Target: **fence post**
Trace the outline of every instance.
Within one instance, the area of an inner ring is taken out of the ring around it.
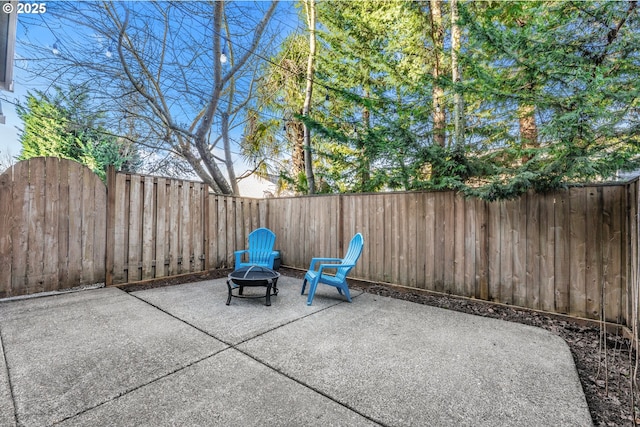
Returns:
[[[338,200],[338,222],[339,220],[338,229],[338,253],[343,255],[344,251],[344,224],[345,220],[344,215],[343,199],[343,195],[339,193]]]
[[[203,241],[204,264],[204,269],[207,273],[210,269],[210,253],[209,248],[210,226],[210,218],[209,195],[209,187],[206,183],[204,186],[203,227],[204,237]]]
[[[106,214],[105,265],[105,287],[113,286],[114,254],[115,222],[115,215],[116,211],[115,207],[116,197],[116,171],[114,165],[109,165],[107,168],[107,201]]]

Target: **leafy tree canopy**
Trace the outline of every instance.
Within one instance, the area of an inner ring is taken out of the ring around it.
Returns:
[[[24,128],[20,133],[20,141],[23,147],[18,160],[23,160],[40,156],[51,156],[75,160],[87,166],[104,180],[106,176],[106,166],[113,165],[118,170],[134,171],[140,162],[137,153],[130,143],[124,142],[108,132],[103,124],[101,115],[92,111],[86,87],[71,87],[66,90],[55,86],[55,94],[50,96],[40,90],[29,94],[25,105],[18,106],[17,113],[24,123]]]
[[[529,190],[550,191],[574,183],[611,179],[618,171],[637,169],[640,165],[640,85],[640,19],[636,1],[573,2],[569,1],[485,2],[458,1],[462,41],[458,56],[461,80],[453,82],[451,70],[451,27],[449,2],[436,0],[429,2],[383,1],[354,2],[346,1],[319,2],[318,13],[320,46],[316,79],[316,107],[304,121],[314,129],[314,167],[325,184],[324,191],[375,191],[391,189],[449,189],[490,200],[516,197]],[[464,98],[464,137],[462,147],[453,144],[453,106],[456,93]],[[297,104],[285,97],[265,106],[265,116],[271,120]],[[302,56],[299,50],[282,49],[276,68],[281,75],[284,64]],[[445,144],[436,143],[435,116],[445,112]],[[443,103],[433,102],[436,86],[444,89]],[[437,22],[444,24],[444,37],[439,37]],[[252,139],[254,146],[259,145],[260,137]],[[446,72],[433,73],[435,66]]]

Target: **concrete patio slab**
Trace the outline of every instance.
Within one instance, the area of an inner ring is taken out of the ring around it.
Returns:
[[[175,374],[133,391],[119,399],[115,399],[60,424],[60,426],[114,426],[118,425],[137,426],[208,426],[213,425],[247,427],[276,426],[373,426],[377,425],[352,411],[272,370],[234,349],[229,349],[191,366]]]
[[[110,288],[4,303],[0,308],[0,331],[15,401],[18,424],[22,426],[44,426],[58,422],[172,373],[184,367],[211,356],[227,347],[219,341],[171,317],[115,288]]]
[[[230,305],[226,306],[228,292],[225,279],[220,279],[134,292],[135,296],[231,345],[234,345],[311,314],[345,302],[345,298],[338,293],[335,288],[326,287],[318,290],[312,306],[306,306],[306,295],[300,295],[302,281],[283,275],[278,281],[279,295],[271,297],[271,307],[265,306],[265,298],[232,298]],[[245,288],[245,295],[263,296],[266,292],[264,287]],[[361,291],[354,291],[351,297],[356,297]]]
[[[562,339],[541,329],[367,294],[359,297],[352,305],[342,304],[289,324],[237,346],[267,365],[332,398],[359,413],[364,413],[383,425],[478,426],[591,426],[590,414],[568,346]]]
[[[130,294],[112,288],[0,303],[0,348],[5,352],[0,361],[0,409],[16,413],[0,419],[21,426],[45,426],[146,425],[150,426],[237,425],[285,426],[314,425],[552,426],[592,426],[592,422],[569,349],[564,340],[540,329],[367,294],[358,295],[350,305],[331,287],[320,287],[312,306],[306,306],[306,296],[300,296],[301,281],[283,276],[279,283],[280,293],[267,308],[263,299],[235,299],[227,307],[225,279],[146,290]]]

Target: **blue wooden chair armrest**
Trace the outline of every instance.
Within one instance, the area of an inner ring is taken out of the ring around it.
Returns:
[[[310,265],[309,270],[314,270],[314,264],[318,262],[336,262],[340,263],[344,260],[341,258],[312,258]]]
[[[319,268],[317,271],[320,275],[324,269],[335,269],[340,268],[347,267],[351,268],[355,266],[355,264],[347,264],[342,263],[338,264],[320,264]]]
[[[234,251],[235,263],[236,266],[238,266],[241,264],[242,260],[242,255],[246,253],[249,253],[249,250],[236,250],[238,251]]]

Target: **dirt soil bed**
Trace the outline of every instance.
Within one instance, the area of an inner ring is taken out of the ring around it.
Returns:
[[[599,326],[585,322],[546,314],[530,310],[445,295],[430,294],[379,284],[367,284],[359,283],[352,286],[366,292],[432,306],[481,316],[494,318],[543,328],[563,338],[567,343],[573,356],[595,427],[633,426],[640,425],[639,411],[635,407],[635,413],[638,418],[634,418],[634,396],[631,381],[631,376],[635,366],[635,352],[631,351],[629,340],[617,335],[603,332]],[[142,283],[121,287],[128,292],[225,277],[233,270],[225,269]],[[302,279],[304,272],[286,268],[280,268],[281,274]]]

